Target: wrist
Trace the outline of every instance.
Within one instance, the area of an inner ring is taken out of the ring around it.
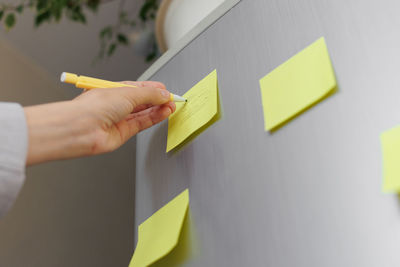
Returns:
[[[90,155],[93,147],[93,131],[91,127],[90,117],[84,115],[74,101],[60,102],[28,107],[24,108],[28,127],[29,144],[28,149],[27,165],[39,163],[52,160],[64,159],[82,156]]]

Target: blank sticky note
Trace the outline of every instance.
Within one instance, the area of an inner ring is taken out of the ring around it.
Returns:
[[[260,80],[261,94],[264,113],[265,127],[266,131],[274,130],[286,122],[335,91],[336,85],[336,80],[324,38],[321,38],[279,66]]]
[[[187,213],[189,202],[189,193],[187,188],[186,190],[156,212],[149,218],[141,224],[139,225],[138,232],[138,242],[133,256],[129,265],[129,267],[143,267],[148,266],[160,259],[172,251],[176,247],[178,242],[185,217]]]
[[[400,193],[400,126],[398,126],[381,134],[381,142],[383,157],[383,175],[384,179],[383,186],[383,191],[385,192]]]
[[[217,72],[214,70],[183,95],[188,101],[185,103],[176,103],[177,107],[176,111],[169,117],[168,124],[168,132],[166,153],[176,148],[189,140],[191,140],[196,136],[207,128],[220,117],[220,112],[218,90]]]

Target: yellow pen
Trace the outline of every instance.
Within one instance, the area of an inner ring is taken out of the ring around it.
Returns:
[[[102,88],[106,88],[127,87],[137,87],[137,86],[114,82],[109,81],[80,75],[79,77],[78,75],[71,73],[63,72],[60,77],[61,82],[73,84],[78,88],[89,90],[91,89]],[[178,102],[187,102],[187,99],[186,99],[182,97],[171,93],[170,96],[171,101]]]

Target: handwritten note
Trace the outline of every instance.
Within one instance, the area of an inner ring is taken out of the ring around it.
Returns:
[[[149,218],[141,224],[139,225],[138,232],[138,242],[133,256],[129,265],[129,267],[141,267],[148,266],[160,259],[172,251],[177,246],[184,220],[188,210],[189,202],[189,193],[187,188],[186,190],[156,212]]]
[[[383,191],[385,192],[400,193],[400,126],[398,126],[381,134],[381,142],[383,157],[383,175],[384,179],[383,186]]]
[[[336,80],[324,38],[322,37],[282,64],[260,80],[261,94],[264,113],[265,129],[267,131],[275,130],[286,122],[307,109],[309,107],[328,96],[336,90]]]
[[[174,114],[169,117],[168,126],[168,135],[166,153],[185,143],[189,140],[191,140],[220,118],[220,111],[218,89],[217,73],[215,69],[208,75],[194,86],[186,93],[182,96],[188,99],[188,103],[177,103],[177,108]]]

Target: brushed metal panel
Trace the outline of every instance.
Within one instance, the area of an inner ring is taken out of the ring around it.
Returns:
[[[400,17],[398,13],[400,2],[387,0],[380,1],[310,0],[293,1],[271,0],[242,0],[155,73],[150,79],[163,81],[174,93],[183,93],[215,68],[218,72],[219,87],[224,113],[224,117],[176,155],[165,154],[166,122],[139,135],[137,146],[136,204],[136,226],[186,188],[190,188],[191,213],[198,242],[198,255],[183,266],[271,266],[275,267],[400,266],[400,222],[399,203],[396,196],[381,194],[381,157],[379,134],[400,122],[400,51]],[[263,118],[258,80],[291,56],[321,36],[325,36],[337,77],[339,92],[301,115],[272,135],[263,131]]]

